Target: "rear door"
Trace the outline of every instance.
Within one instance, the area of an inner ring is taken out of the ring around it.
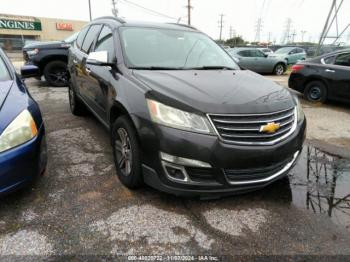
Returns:
[[[347,52],[339,54],[335,57],[334,63],[326,66],[325,73],[326,74],[331,84],[331,91],[334,97],[340,99],[350,99],[350,52]]]
[[[89,26],[83,28],[79,34],[72,48],[70,48],[70,52],[68,65],[70,73],[72,83],[73,83],[77,93],[81,96],[81,88],[82,68],[81,66],[84,55],[85,54],[81,52],[81,47],[84,41],[86,34],[89,29]]]
[[[264,73],[271,72],[272,72],[272,68],[270,68],[271,66],[269,62],[271,60],[268,60],[265,54],[261,51],[257,49],[255,50],[250,50],[251,53],[254,58],[254,63],[256,72]]]
[[[257,71],[257,67],[254,55],[256,55],[250,51],[252,50],[243,50],[238,52],[238,55],[242,57],[241,58],[239,64],[241,66],[246,69],[254,71]]]

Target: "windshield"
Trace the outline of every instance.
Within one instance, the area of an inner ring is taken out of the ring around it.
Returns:
[[[275,54],[283,54],[288,53],[294,48],[281,48],[276,51],[275,50]]]
[[[7,67],[1,57],[0,58],[0,81],[6,81],[11,80],[11,77],[7,68]]]
[[[74,34],[70,36],[65,39],[64,40],[65,43],[73,43],[76,39],[79,33],[80,32],[78,32],[74,33]]]
[[[193,68],[214,69],[224,68],[227,69],[240,69],[229,55],[211,39],[202,33],[178,30],[153,28],[126,27],[121,29],[121,37],[124,55],[126,59],[126,65],[131,68],[150,69],[154,68],[175,69],[189,69]]]

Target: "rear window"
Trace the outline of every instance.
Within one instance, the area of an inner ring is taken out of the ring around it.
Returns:
[[[336,57],[335,62],[334,64],[337,65],[346,66],[350,66],[350,53],[343,53],[345,54],[341,54]]]
[[[0,81],[6,81],[11,80],[11,77],[7,67],[5,63],[1,57],[0,58]]]

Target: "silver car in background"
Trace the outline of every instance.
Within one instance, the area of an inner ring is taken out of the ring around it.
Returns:
[[[277,75],[283,75],[287,68],[287,62],[283,59],[270,57],[262,52],[262,51],[256,48],[232,48],[227,51],[241,67],[259,73],[271,73]]]

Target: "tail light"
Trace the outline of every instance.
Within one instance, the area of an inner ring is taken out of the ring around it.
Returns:
[[[292,71],[292,73],[296,73],[302,70],[305,66],[304,65],[296,64],[297,65],[293,65],[291,69]]]

